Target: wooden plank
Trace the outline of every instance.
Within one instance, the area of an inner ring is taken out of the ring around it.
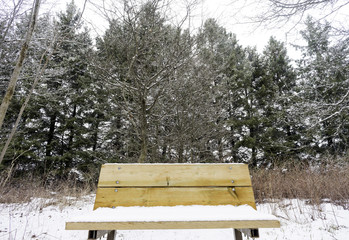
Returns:
[[[239,205],[246,204],[251,206],[256,209],[252,187],[235,187],[235,191],[227,187],[161,187],[151,188],[98,188],[97,191],[94,209],[101,207],[132,206],[165,206],[188,205]]]
[[[102,165],[98,187],[104,187],[153,186],[251,186],[251,181],[247,164],[106,164]]]
[[[241,229],[248,228],[280,228],[280,222],[276,220],[245,220],[241,221],[190,221],[192,222],[184,221],[179,221],[173,222],[169,221],[163,222],[66,222],[66,230],[86,230],[90,229],[101,230],[111,230],[109,229],[127,230],[138,229],[136,230],[151,229],[206,229],[229,228]]]

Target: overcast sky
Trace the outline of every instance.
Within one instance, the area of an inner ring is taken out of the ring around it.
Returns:
[[[281,25],[271,28],[267,26],[259,26],[249,23],[250,19],[247,17],[256,15],[265,6],[261,6],[261,2],[265,3],[267,1],[239,0],[202,0],[200,4],[196,6],[195,11],[192,11],[191,16],[192,17],[191,24],[192,29],[198,28],[207,18],[215,18],[221,26],[225,27],[228,31],[236,34],[240,44],[244,46],[255,46],[261,52],[269,40],[270,36],[274,36],[279,40],[285,42],[288,47],[289,55],[294,58],[300,57],[291,46],[291,43],[297,43],[301,44],[299,31],[303,29],[303,25],[298,25],[294,28],[292,21],[287,25]],[[91,4],[89,0],[87,2],[83,17],[85,22],[91,30],[92,35],[102,34],[107,25],[106,21],[96,13],[96,7]],[[336,14],[330,16],[330,21],[339,24],[347,24],[349,21],[346,14],[349,9],[343,9]],[[52,2],[56,3],[52,9],[54,11],[64,10],[67,2],[71,0],[49,0],[48,5],[52,6]],[[173,0],[174,6],[176,14],[184,9],[184,3],[190,0]],[[85,0],[75,0],[75,4],[82,10]],[[327,14],[321,11],[313,11],[312,14],[317,16]],[[100,3],[103,0],[95,0],[91,2]],[[252,4],[248,3],[259,2]]]

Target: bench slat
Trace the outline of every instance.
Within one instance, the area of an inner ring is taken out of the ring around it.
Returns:
[[[249,173],[248,166],[244,164],[141,164],[106,164],[102,166],[99,181],[98,187],[119,187],[136,186],[140,187],[153,186],[251,186],[251,181]]]
[[[91,229],[98,230],[111,230],[109,229],[127,230],[138,229],[136,230],[149,229],[207,229],[230,228],[240,229],[251,228],[280,228],[280,222],[276,220],[244,220],[242,221],[199,221],[167,222],[66,222],[66,230],[87,230]]]
[[[235,191],[227,187],[154,187],[152,188],[98,188],[97,191],[94,209],[101,207],[134,206],[165,206],[188,205],[237,205],[246,204],[256,208],[252,187],[235,187]]]

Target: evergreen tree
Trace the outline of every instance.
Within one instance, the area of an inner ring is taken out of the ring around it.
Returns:
[[[302,127],[296,117],[297,115],[293,109],[296,102],[295,94],[296,78],[296,74],[287,55],[287,50],[283,43],[276,40],[275,38],[271,37],[263,52],[263,59],[266,78],[270,81],[270,85],[265,87],[271,88],[272,92],[268,93],[270,98],[266,104],[265,111],[265,117],[268,123],[263,141],[265,145],[264,149],[265,157],[269,160],[272,158],[279,160],[286,158],[295,154],[300,144],[300,132]]]
[[[67,5],[67,11],[58,15],[58,21],[54,24],[47,15],[39,20],[33,43],[29,49],[27,62],[19,83],[24,96],[32,81],[39,65],[39,59],[46,48],[53,40],[53,35],[57,36],[55,51],[42,79],[23,116],[21,125],[6,159],[17,158],[22,170],[36,172],[43,175],[45,180],[52,177],[57,179],[69,177],[72,169],[87,170],[86,166],[96,158],[91,153],[93,148],[90,134],[91,120],[89,116],[91,110],[89,106],[92,98],[91,91],[93,83],[88,65],[92,49],[92,44],[86,29],[81,31],[80,15],[73,2]]]
[[[204,141],[205,151],[211,154],[208,158],[214,159],[221,161],[231,161],[231,140],[228,128],[226,126],[226,120],[230,118],[232,114],[230,101],[232,97],[229,87],[229,71],[226,70],[230,67],[232,57],[239,54],[241,47],[238,43],[235,35],[227,32],[225,28],[219,26],[215,19],[208,19],[204,24],[197,37],[198,54],[194,76],[198,84],[206,86],[206,97],[202,111],[207,110],[206,121],[203,125],[209,127],[203,131],[209,133]],[[211,155],[215,153],[214,157]]]
[[[91,145],[89,137],[89,124],[87,117],[90,112],[89,103],[94,95],[90,95],[93,81],[89,68],[89,58],[92,52],[92,43],[88,33],[87,29],[82,29],[82,23],[80,17],[80,13],[72,1],[67,6],[66,11],[58,14],[58,20],[56,24],[59,39],[56,46],[56,51],[50,63],[50,71],[52,74],[47,77],[46,83],[41,90],[46,93],[42,101],[46,102],[45,106],[41,108],[42,115],[44,129],[46,133],[45,146],[45,163],[44,165],[45,171],[51,172],[53,170],[63,177],[73,168],[80,167],[89,163],[94,158],[88,153],[91,149]]]
[[[22,68],[21,74],[17,82],[16,93],[10,104],[4,127],[1,132],[3,143],[8,139],[9,134],[18,115],[22,104],[33,82],[36,73],[40,65],[40,58],[48,47],[52,38],[52,26],[48,16],[43,16],[37,20],[37,25],[31,42],[28,48],[27,55]],[[37,128],[37,120],[31,121],[32,117],[37,119],[39,109],[35,104],[31,104],[26,110],[23,116],[16,134],[15,138],[12,142],[9,149],[6,150],[6,155],[4,159],[4,165],[10,164],[12,160],[17,160],[14,164],[15,166],[21,164],[22,166],[31,165],[39,157],[35,154],[39,154],[40,142],[36,142],[37,138],[41,133]],[[8,80],[12,71],[14,66],[15,58],[12,54],[19,51],[18,43],[24,38],[30,19],[26,14],[23,19],[15,24],[15,28],[7,34],[7,40],[12,39],[7,46],[9,46],[8,51],[4,51],[4,70],[8,73],[7,75],[4,71],[2,75],[4,81]]]
[[[297,139],[295,136],[295,127],[288,112],[291,108],[292,100],[292,90],[295,85],[295,75],[288,58],[283,44],[271,38],[262,55],[258,54],[254,48],[247,48],[243,51],[238,51],[231,57],[231,63],[227,69],[229,73],[229,83],[231,94],[231,114],[229,123],[232,130],[232,139],[233,157],[238,161],[248,161],[250,165],[255,166],[265,160],[269,160],[273,158],[281,158],[295,147]]]
[[[273,89],[266,86],[270,85],[265,75],[260,55],[252,48],[247,48],[244,52],[243,59],[237,59],[241,61],[230,63],[238,66],[230,66],[230,90],[232,93],[232,101],[233,114],[228,122],[233,130],[234,141],[233,152],[236,161],[247,161],[247,159],[252,166],[256,166],[259,156],[263,154],[262,149],[262,134],[264,129],[263,122],[265,120],[262,116],[265,114],[265,110],[263,109],[268,101],[268,99],[273,93]],[[235,57],[233,60],[237,60]]]
[[[303,106],[307,115],[303,124],[307,126],[308,130],[308,142],[315,146],[311,148],[317,152],[326,152],[334,155],[343,154],[347,152],[348,126],[348,109],[347,107],[349,99],[348,64],[347,56],[349,51],[347,38],[341,40],[336,42],[331,42],[330,36],[332,28],[328,23],[323,24],[313,21],[313,18],[308,18],[306,24],[306,30],[301,32],[303,37],[307,44],[306,46],[301,48],[303,57],[299,62],[299,72],[301,80],[301,88],[300,93],[303,98],[304,105]]]

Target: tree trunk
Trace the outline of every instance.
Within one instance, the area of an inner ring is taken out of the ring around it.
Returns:
[[[98,138],[99,122],[100,124],[99,119],[99,117],[97,117],[97,120],[95,124],[95,128],[92,139],[93,139],[93,152],[95,152],[97,148],[98,142]]]
[[[144,163],[146,161],[147,155],[147,150],[148,152],[147,146],[148,148],[147,143],[147,137],[146,130],[144,129],[142,129],[141,134],[141,151],[138,161],[138,163]]]
[[[68,148],[67,146],[68,151],[71,151],[73,146],[74,137],[75,133],[74,129],[75,121],[73,121],[71,126],[69,126],[70,132],[68,144]],[[74,104],[73,111],[71,118],[74,119],[76,116],[77,110],[77,106],[78,105]]]
[[[141,104],[141,150],[140,155],[138,161],[138,163],[143,163],[146,161],[147,157],[148,148],[147,135],[147,130],[148,126],[147,123],[146,108],[146,104],[145,99],[142,99]]]
[[[183,153],[184,151],[183,145],[181,142],[178,147],[178,163],[183,163],[184,161]]]
[[[46,156],[49,157],[51,156],[52,146],[52,144],[51,146],[54,136],[55,127],[56,121],[56,119],[57,117],[55,112],[50,118],[50,124],[49,131],[47,135],[48,137],[47,136],[46,152]]]
[[[255,146],[253,146],[252,149],[251,164],[252,167],[256,167],[257,165],[257,150]]]
[[[166,158],[167,151],[167,147],[166,142],[165,142],[162,148],[161,159],[162,157],[162,162],[165,162]]]
[[[33,33],[35,28],[36,22],[38,15],[40,4],[40,0],[35,0],[29,27],[27,33],[26,37],[21,49],[15,68],[12,75],[7,89],[4,97],[1,104],[0,109],[0,130],[1,130],[5,116],[13,95],[15,90],[16,83],[18,79],[20,72],[22,68],[23,62],[25,58],[31,39]]]
[[[256,136],[256,128],[254,127],[250,127],[250,137],[255,141],[251,147],[251,153],[252,151],[251,156],[252,154],[251,159],[251,161],[250,166],[255,167],[257,166],[257,152],[256,143],[257,145]]]

